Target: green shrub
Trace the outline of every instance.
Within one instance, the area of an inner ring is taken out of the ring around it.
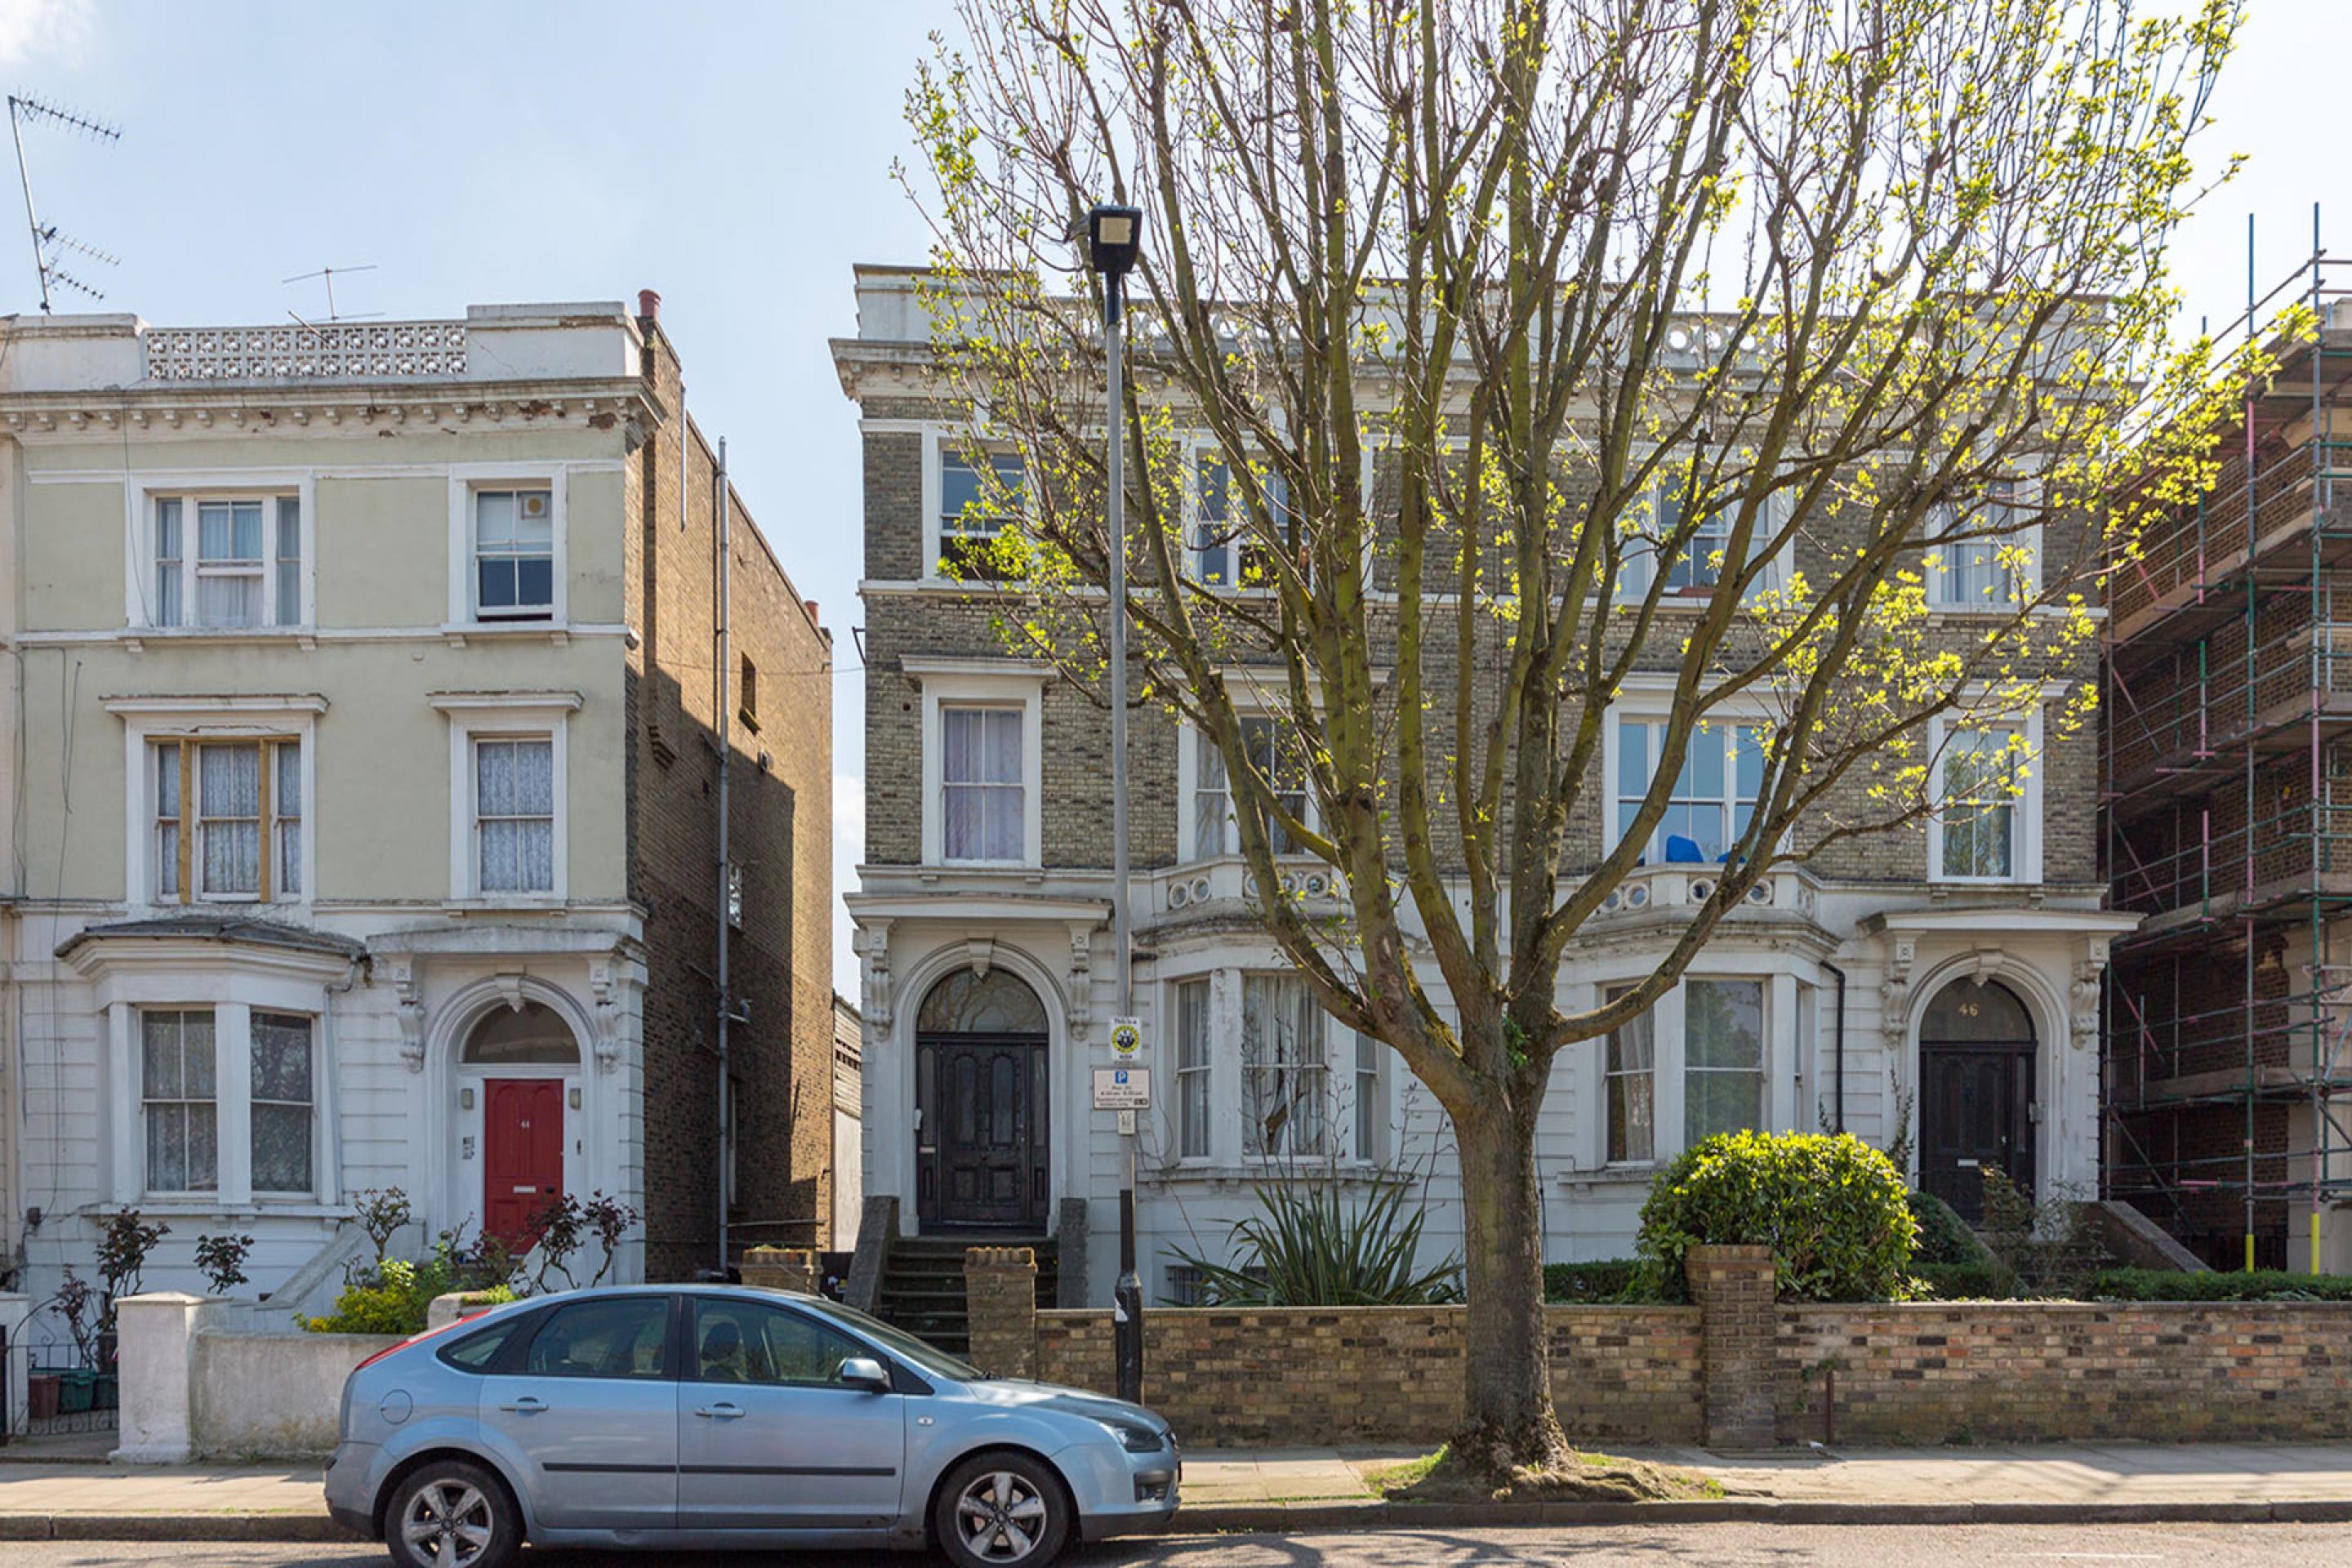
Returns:
[[[408,1335],[423,1332],[432,1300],[452,1291],[471,1291],[480,1300],[502,1303],[517,1298],[504,1273],[509,1267],[502,1247],[488,1268],[498,1271],[486,1280],[482,1248],[466,1251],[454,1235],[446,1234],[437,1241],[434,1257],[421,1263],[388,1258],[353,1279],[339,1295],[332,1313],[302,1321],[305,1331],[318,1332]]]
[[[2176,1301],[2352,1300],[2352,1276],[2302,1274],[2281,1270],[2193,1273],[2140,1268],[2110,1268],[2092,1274],[2084,1293],[2091,1300],[2133,1301]]]
[[[1923,1261],[1912,1265],[1913,1297],[1931,1300],[2000,1300],[2011,1297],[2011,1283],[1999,1266],[1990,1260],[1969,1263]]]
[[[1993,1263],[1992,1253],[1969,1226],[1945,1201],[1923,1190],[1914,1189],[1908,1194],[1907,1203],[1919,1232],[1914,1254],[1915,1265],[1982,1266]]]
[[[1459,1301],[1462,1292],[1460,1258],[1451,1255],[1433,1268],[1418,1263],[1425,1210],[1402,1183],[1382,1183],[1360,1203],[1344,1203],[1335,1182],[1311,1180],[1258,1184],[1254,1191],[1262,1211],[1228,1227],[1233,1264],[1219,1264],[1176,1247],[1170,1255],[1197,1271],[1202,1306],[1422,1305]]]
[[[1575,1263],[1550,1263],[1544,1267],[1545,1300],[1556,1303],[1607,1303],[1643,1299],[1632,1293],[1642,1266],[1639,1259],[1620,1258]]]
[[[1916,1236],[1905,1182],[1888,1157],[1851,1135],[1738,1133],[1711,1137],[1681,1154],[1659,1173],[1642,1213],[1639,1289],[1664,1300],[1687,1300],[1683,1259],[1690,1246],[1704,1244],[1766,1245],[1773,1250],[1779,1295],[1800,1300],[1877,1300],[1898,1299],[1906,1287]]]

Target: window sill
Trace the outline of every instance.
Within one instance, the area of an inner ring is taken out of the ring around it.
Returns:
[[[1415,1179],[1411,1174],[1360,1160],[1343,1159],[1335,1163],[1318,1156],[1313,1163],[1292,1167],[1275,1158],[1236,1164],[1202,1162],[1185,1163],[1137,1171],[1138,1184],[1148,1186],[1194,1184],[1228,1188],[1252,1186],[1286,1180],[1306,1182],[1331,1180],[1344,1186],[1358,1185],[1401,1184]]]
[[[257,1196],[227,1203],[207,1194],[148,1194],[132,1202],[142,1215],[150,1216],[257,1218],[261,1217],[347,1219],[356,1212],[349,1204],[323,1204],[310,1196]],[[113,1213],[121,1205],[106,1203],[83,1205],[74,1212],[84,1216]]]
[[[289,644],[310,651],[317,647],[315,625],[242,627],[128,626],[120,633],[121,641],[131,652],[142,651],[147,643],[194,645]]]
[[[562,914],[568,911],[569,900],[554,894],[482,896],[445,900],[442,906],[445,911],[456,915],[514,912],[528,912]]]
[[[535,620],[516,619],[445,623],[439,630],[453,647],[463,647],[469,638],[488,640],[525,640],[544,639],[560,647],[568,643],[570,633],[569,623],[561,619]]]
[[[1576,1188],[1594,1186],[1646,1186],[1653,1183],[1664,1161],[1644,1164],[1614,1164],[1590,1170],[1576,1170],[1559,1173],[1556,1179],[1559,1184]]]

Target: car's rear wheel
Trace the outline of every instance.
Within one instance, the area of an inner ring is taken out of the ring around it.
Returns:
[[[933,1513],[933,1533],[940,1549],[957,1568],[1040,1568],[1058,1557],[1071,1531],[1070,1510],[1059,1479],[1045,1463],[1024,1453],[999,1452],[977,1455],[954,1468],[940,1489]]]
[[[501,1484],[486,1468],[462,1461],[444,1460],[425,1465],[404,1479],[395,1491],[385,1515],[385,1542],[398,1568],[506,1568],[517,1555],[522,1537],[520,1513]]]

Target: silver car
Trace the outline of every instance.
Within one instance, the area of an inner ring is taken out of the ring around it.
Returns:
[[[958,1565],[1044,1565],[1069,1542],[1163,1522],[1176,1510],[1181,1460],[1170,1425],[1141,1406],[1066,1388],[993,1377],[866,1314],[811,1296],[714,1284],[596,1289],[510,1304],[380,1352],[352,1372],[342,1394],[339,1445],[326,1470],[326,1501],[339,1521],[385,1544],[401,1568],[502,1568],[522,1546],[935,1548]]]

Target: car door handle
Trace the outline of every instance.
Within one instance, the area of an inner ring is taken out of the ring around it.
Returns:
[[[543,1412],[547,1407],[543,1402],[535,1396],[524,1395],[510,1403],[501,1405],[499,1408],[505,1412],[529,1415]]]
[[[696,1414],[702,1416],[721,1420],[740,1419],[746,1412],[740,1406],[730,1402],[721,1402],[717,1404],[697,1408]]]

